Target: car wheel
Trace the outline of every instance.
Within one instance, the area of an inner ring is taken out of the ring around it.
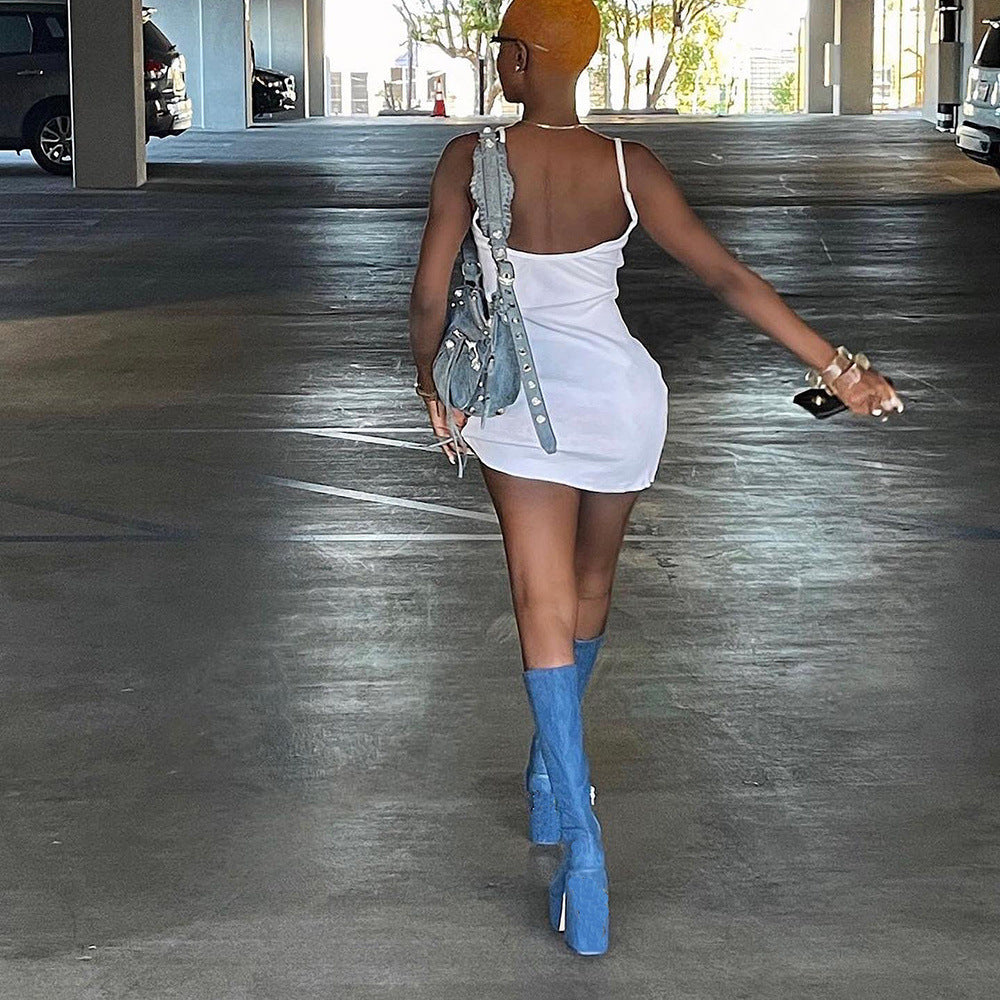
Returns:
[[[72,141],[71,120],[68,108],[50,110],[39,116],[31,135],[30,147],[33,158],[45,170],[56,175],[67,176],[72,175]]]

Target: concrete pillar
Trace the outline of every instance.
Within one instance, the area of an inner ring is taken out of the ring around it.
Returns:
[[[840,61],[840,83],[833,88],[833,110],[835,114],[868,115],[873,114],[873,56],[874,34],[874,0],[836,0],[835,19],[835,44],[839,45]]]
[[[307,0],[308,105],[307,112],[310,117],[324,117],[327,111],[327,73],[325,53],[326,28],[325,21],[325,0]]]
[[[835,11],[835,0],[809,0],[806,16],[806,112],[811,113],[830,113],[833,109],[833,88],[824,85],[824,56],[826,43],[832,43],[834,39]]]
[[[307,116],[309,82],[308,77],[306,0],[269,0],[270,18],[270,53],[271,67],[279,71],[294,75],[296,87],[296,104],[294,109],[282,114],[282,118],[303,118]]]
[[[961,100],[965,93],[969,70],[987,27],[980,22],[987,17],[1000,17],[1000,0],[963,0],[959,27],[960,59],[953,59],[947,51],[942,51],[937,12],[938,0],[923,0],[925,13],[925,82],[922,118],[937,125],[938,101]],[[962,121],[961,107],[959,107],[957,125]]]
[[[74,185],[80,188],[135,189],[146,182],[144,72],[141,14],[141,0],[71,0],[69,5],[70,79]]]
[[[257,65],[266,68],[271,66],[270,49],[270,0],[250,0],[250,13],[251,37]]]
[[[156,22],[186,58],[188,89],[194,104],[194,120],[197,126],[210,130],[230,131],[244,129],[252,123],[251,98],[249,0],[161,0],[157,5]]]

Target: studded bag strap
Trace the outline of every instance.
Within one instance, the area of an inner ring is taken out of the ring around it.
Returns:
[[[480,151],[484,163],[482,201],[485,205],[488,238],[497,270],[497,303],[500,313],[510,324],[519,368],[519,375],[533,425],[540,444],[547,453],[555,452],[557,446],[531,350],[528,335],[514,290],[514,268],[507,255],[506,237],[510,226],[510,206],[513,195],[513,182],[506,160],[506,138],[503,126],[494,133],[488,125],[480,134]]]
[[[464,283],[470,287],[481,286],[481,270],[477,251],[470,226],[466,233],[461,246],[461,255],[462,261],[461,270]]]

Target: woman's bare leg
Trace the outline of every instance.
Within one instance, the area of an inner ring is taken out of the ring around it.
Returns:
[[[603,632],[606,625],[615,573],[629,517],[640,491],[624,493],[605,493],[581,491],[575,549],[575,575],[578,603],[575,637],[579,639],[594,638]]]
[[[510,475],[481,465],[482,473],[499,519],[503,537],[513,603],[525,669],[563,666],[574,662],[573,639],[578,610],[574,553],[581,493],[574,487]]]

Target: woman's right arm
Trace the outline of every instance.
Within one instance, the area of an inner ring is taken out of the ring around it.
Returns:
[[[715,295],[812,368],[823,370],[836,357],[836,349],[789,307],[771,284],[736,258],[713,234],[692,209],[669,171],[650,149],[641,143],[630,141],[624,143],[630,187],[643,227],[656,242],[697,276]],[[863,372],[860,380],[840,397],[853,412],[868,414],[874,409],[903,408],[892,388],[878,372],[870,370]]]

